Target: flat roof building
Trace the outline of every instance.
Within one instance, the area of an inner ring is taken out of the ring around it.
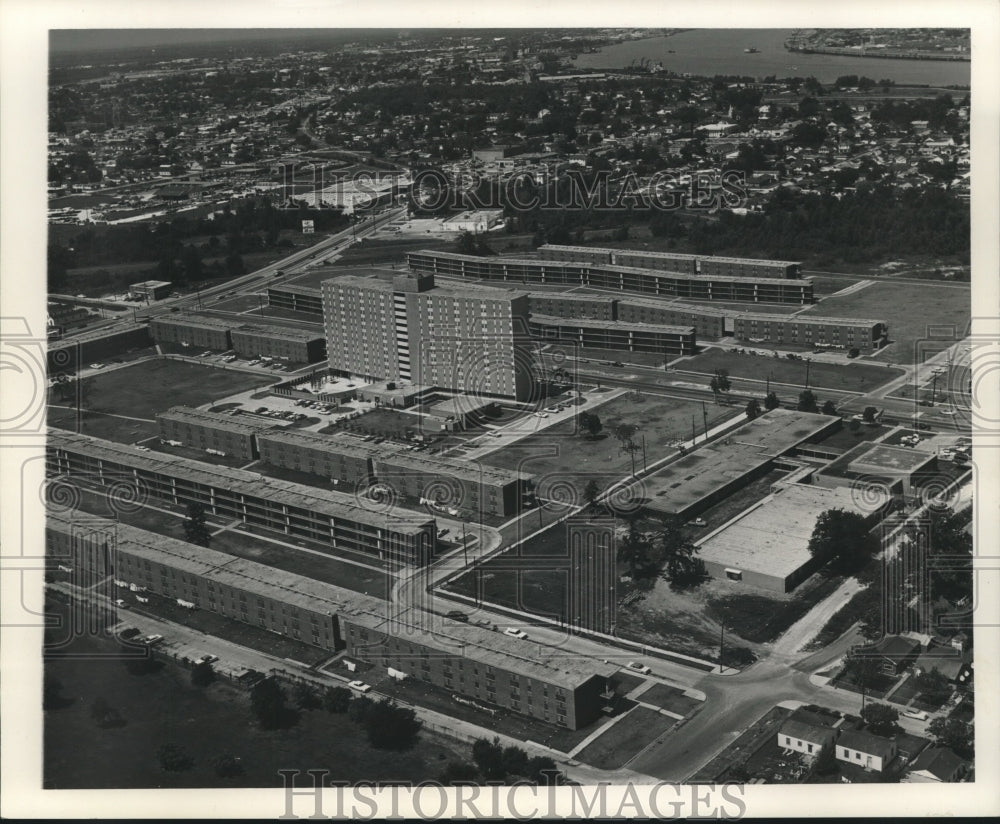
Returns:
[[[582,348],[610,349],[655,354],[666,356],[691,355],[695,353],[696,335],[693,327],[671,326],[650,323],[553,317],[534,313],[529,320],[530,331],[540,339],[573,343]]]
[[[797,446],[820,440],[842,426],[841,418],[777,408],[741,425],[722,438],[693,450],[644,479],[643,483],[648,499],[645,505],[650,510],[692,517],[771,469],[777,458],[794,453]]]
[[[189,313],[180,313],[167,316],[153,317],[150,322],[150,331],[154,341],[158,343],[170,343],[220,351],[229,350],[232,346],[231,334],[232,322],[217,318]]]
[[[538,248],[539,257],[548,260],[578,261],[608,263],[613,265],[694,274],[731,276],[736,277],[773,277],[795,279],[801,277],[801,264],[797,262],[737,257],[695,255],[670,252],[571,246],[552,244],[546,244]]]
[[[240,355],[246,357],[266,356],[298,363],[316,363],[326,359],[326,342],[323,332],[318,328],[314,330],[270,324],[253,323],[234,326],[231,331],[232,347]]]
[[[852,486],[863,480],[869,484],[880,485],[892,491],[909,495],[928,481],[937,476],[938,461],[936,454],[899,446],[880,443],[863,442],[851,448],[816,473],[814,482],[826,486]]]
[[[800,484],[788,484],[780,487],[767,497],[697,542],[697,554],[712,577],[739,582],[778,592],[789,592],[828,559],[812,557],[808,547],[817,518],[828,509],[842,509],[860,514],[869,519],[877,519],[890,500],[888,495],[861,496],[844,487],[832,489]]]
[[[362,504],[363,498],[270,478],[249,471],[218,466],[168,454],[135,451],[135,447],[50,428],[47,447],[47,470],[51,476],[65,475],[91,485],[106,488],[128,488],[138,501],[149,497],[181,509],[193,502],[203,505],[208,513],[237,519],[249,526],[315,541],[333,555],[358,552],[388,561],[419,565],[429,562],[435,547],[435,520],[417,513],[387,512],[375,501],[370,509]]]
[[[620,266],[612,264],[501,257],[481,257],[426,250],[407,254],[407,260],[410,271],[473,280],[500,281],[509,283],[583,286],[646,295],[674,297],[713,301],[808,304],[813,302],[813,288],[810,280],[722,275],[704,275]]]
[[[137,298],[149,301],[159,300],[168,296],[172,287],[172,283],[167,281],[149,280],[129,285],[129,292]]]
[[[191,448],[205,450],[212,449],[225,454],[252,460],[258,457],[256,436],[262,432],[273,427],[274,423],[255,422],[243,416],[233,416],[227,413],[212,412],[184,406],[177,406],[156,415],[162,441],[176,441]]]
[[[274,307],[323,317],[321,289],[315,287],[293,283],[287,283],[279,285],[269,286],[267,290],[268,305]]]
[[[879,349],[888,342],[888,327],[885,321],[856,318],[844,318],[808,315],[785,315],[751,312],[736,315],[733,321],[735,337],[752,343],[759,342],[829,348],[858,349],[863,353],[870,353]]]
[[[384,608],[383,601],[357,592],[243,558],[81,512],[48,513],[46,525],[47,556],[91,576],[110,576],[123,587],[134,585],[166,598],[180,599],[206,610],[332,651],[344,648],[337,615],[350,610]]]
[[[522,402],[536,396],[538,369],[527,326],[527,296],[523,291],[463,285],[459,288],[435,284],[433,274],[400,274],[389,280],[377,277],[346,276],[326,281],[322,285],[329,368],[347,371],[370,380],[404,380],[480,396],[513,398]]]
[[[390,667],[409,676],[498,707],[572,729],[583,727],[600,717],[602,708],[607,702],[608,682],[617,672],[618,667],[539,645],[527,639],[515,639],[479,626],[454,622],[431,633],[425,628],[426,616],[411,609],[387,619],[381,614],[353,613],[341,618],[348,654],[382,667]]]

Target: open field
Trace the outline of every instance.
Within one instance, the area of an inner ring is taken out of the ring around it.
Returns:
[[[636,707],[576,755],[577,759],[598,768],[605,769],[616,769],[623,766],[643,749],[669,730],[676,724],[676,720],[668,717],[644,707]]]
[[[239,295],[221,300],[206,303],[205,308],[218,310],[228,312],[242,312],[251,309],[257,310],[263,301],[265,304],[267,300],[257,295]]]
[[[805,312],[803,316],[820,315],[882,319],[888,323],[890,340],[894,342],[871,358],[875,360],[896,363],[913,363],[917,351],[916,344],[928,336],[928,327],[955,327],[955,340],[966,334],[971,315],[970,289],[947,285],[881,282],[846,296],[829,298]]]
[[[168,359],[157,359],[97,374],[83,381],[84,408],[96,412],[103,412],[154,420],[156,413],[177,405],[198,406],[240,392],[272,383],[273,379],[253,376],[246,373]]]
[[[634,440],[640,448],[634,455],[636,469],[642,468],[643,459],[642,444],[644,438],[647,463],[651,463],[675,451],[668,442],[689,438],[693,418],[700,432],[704,424],[702,403],[689,400],[649,394],[628,394],[614,399],[593,410],[600,418],[604,429],[594,438],[578,434],[575,420],[562,422],[487,455],[482,461],[487,464],[534,473],[541,497],[559,493],[561,500],[569,493],[582,504],[587,483],[593,479],[601,490],[632,472],[633,459],[613,435],[621,424],[633,424],[639,428]],[[735,414],[734,410],[708,404],[706,408],[709,426]]]
[[[44,713],[44,787],[54,789],[73,789],[185,787],[282,787],[281,768],[328,767],[337,780],[420,780],[436,777],[448,761],[467,761],[467,748],[425,731],[411,751],[403,752],[379,751],[370,746],[362,729],[347,717],[316,710],[302,713],[294,727],[272,731],[262,731],[252,719],[248,694],[220,680],[205,689],[191,686],[188,670],[171,664],[145,675],[129,675],[120,662],[91,656],[115,649],[109,641],[89,637],[76,641],[72,650],[91,657],[52,659],[45,666],[61,683],[68,704]],[[161,769],[156,752],[165,743],[176,743],[194,759],[192,769],[170,773]],[[91,717],[90,706],[100,696],[125,719],[125,726],[101,729]],[[223,780],[215,773],[215,761],[226,755],[238,758],[245,772],[240,776]]]
[[[821,298],[837,292],[859,283],[864,278],[851,278],[840,276],[826,276],[818,274],[812,274],[807,276],[812,279],[814,296]]]
[[[158,426],[153,420],[128,419],[85,409],[81,412],[74,408],[67,408],[64,402],[58,401],[48,407],[47,423],[51,426],[86,435],[122,443],[136,443],[158,435]]]
[[[769,379],[773,382],[805,386],[807,366],[805,358],[798,360],[735,353],[719,349],[709,349],[701,354],[674,362],[673,370],[696,372],[710,378],[717,369],[727,369],[731,378],[753,379],[763,382]],[[825,388],[851,392],[867,392],[903,374],[901,370],[885,366],[854,362],[842,365],[815,361],[811,361],[808,366],[810,388]]]

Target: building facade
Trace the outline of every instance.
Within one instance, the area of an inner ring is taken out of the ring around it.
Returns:
[[[172,282],[151,280],[132,284],[129,287],[129,292],[136,298],[141,300],[152,301],[159,300],[166,297],[170,294],[172,286]]]
[[[705,256],[667,252],[583,247],[547,244],[538,248],[539,257],[546,260],[577,261],[611,264],[621,266],[694,274],[731,276],[736,277],[796,279],[801,277],[801,264],[797,262],[748,258]]]
[[[179,313],[174,315],[152,318],[150,322],[150,332],[155,343],[171,343],[221,351],[229,350],[232,346],[231,331],[232,324],[218,319],[185,313]]]
[[[813,316],[793,316],[757,313],[744,313],[736,316],[734,320],[734,334],[738,339],[753,343],[760,342],[827,348],[859,349],[862,355],[876,351],[888,342],[888,326],[884,321]]]
[[[436,526],[434,519],[417,513],[387,512],[375,502],[369,508],[356,496],[268,478],[252,472],[218,466],[173,455],[137,451],[129,446],[60,430],[49,430],[47,449],[47,471],[50,477],[65,477],[86,486],[108,489],[110,493],[141,501],[150,499],[184,511],[190,503],[200,503],[208,514],[235,519],[247,525],[288,536],[305,538],[332,555],[359,553],[389,562],[424,565],[432,558],[435,547]]]
[[[508,638],[491,630],[468,624],[455,624],[432,634],[403,617],[386,619],[368,614],[343,615],[341,621],[348,654],[376,666],[390,668],[407,677],[415,678],[506,712],[512,711],[571,729],[578,729],[599,718],[610,693],[609,679],[616,673],[616,667],[572,656],[561,656],[528,640]]]
[[[284,284],[276,286],[269,286],[267,290],[268,304],[270,306],[322,317],[323,313],[321,289],[294,284]]]
[[[813,286],[810,280],[691,274],[598,263],[508,258],[487,258],[444,252],[422,251],[407,254],[409,269],[418,274],[439,274],[443,276],[473,280],[503,281],[508,283],[583,286],[651,296],[677,297],[700,300],[736,302],[809,304],[813,302]]]
[[[326,342],[323,334],[317,331],[273,325],[249,324],[242,324],[233,328],[231,333],[232,345],[237,354],[246,357],[266,356],[298,363],[316,363],[326,359]]]
[[[486,288],[456,288],[436,286],[432,275],[397,275],[391,282],[380,278],[348,276],[322,283],[328,357],[331,369],[347,371],[370,380],[401,380],[489,397],[507,397],[522,401],[535,397],[538,369],[527,326],[528,302],[525,292]]]
[[[211,449],[251,461],[258,457],[256,435],[273,425],[267,424],[249,423],[239,417],[181,406],[177,406],[156,415],[162,441],[178,441],[185,446],[203,450]]]
[[[582,348],[612,349],[669,356],[691,355],[695,353],[696,335],[693,327],[670,326],[644,323],[561,318],[538,314],[531,316],[529,326],[533,335],[542,340],[555,340],[571,343]]]

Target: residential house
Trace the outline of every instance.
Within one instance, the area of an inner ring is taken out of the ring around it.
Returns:
[[[912,763],[901,783],[946,783],[958,781],[964,774],[968,767],[967,762],[954,753],[950,748],[934,746],[924,750]]]
[[[777,735],[779,747],[813,756],[818,755],[824,746],[834,740],[835,735],[834,730],[806,722],[790,718],[781,727]]]
[[[884,636],[877,644],[865,650],[866,654],[876,657],[880,663],[882,672],[888,675],[895,675],[900,673],[915,660],[921,649],[919,641],[897,635]]]
[[[835,755],[837,759],[846,762],[877,772],[883,772],[895,758],[897,754],[897,746],[895,741],[878,736],[863,731],[849,730],[841,734],[836,744]]]

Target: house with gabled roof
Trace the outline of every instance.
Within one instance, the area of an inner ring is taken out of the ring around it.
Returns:
[[[836,759],[878,772],[883,772],[895,758],[897,754],[897,746],[895,741],[881,737],[865,731],[849,730],[842,732],[836,744],[835,755]]]
[[[946,783],[958,781],[964,774],[968,767],[968,763],[949,748],[938,746],[932,746],[923,751],[910,765],[906,775],[900,782],[905,783]]]
[[[804,721],[791,718],[784,722],[777,734],[778,746],[786,750],[791,750],[816,757],[824,746],[834,740],[835,736],[834,730]]]

